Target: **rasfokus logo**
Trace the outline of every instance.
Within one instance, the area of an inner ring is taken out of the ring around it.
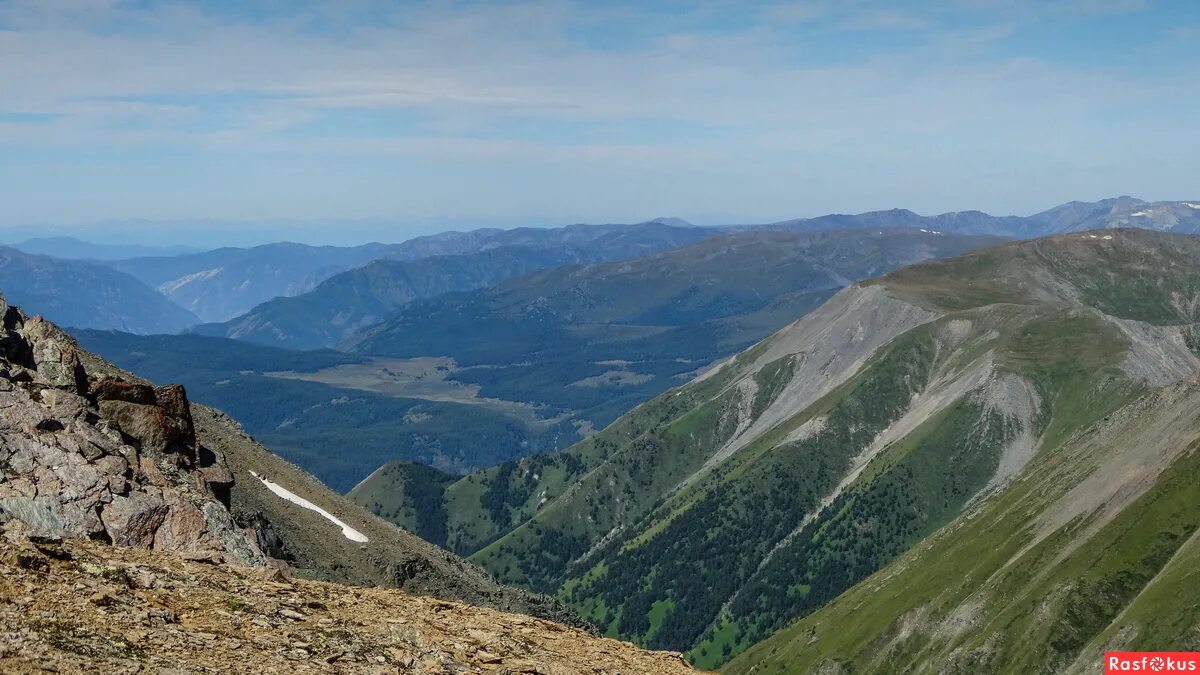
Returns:
[[[1200,652],[1108,652],[1105,656],[1105,675],[1111,675],[1119,673],[1200,673]]]

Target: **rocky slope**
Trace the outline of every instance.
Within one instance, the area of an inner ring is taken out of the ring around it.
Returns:
[[[1200,382],[1193,378],[1149,393],[1119,407],[1107,406],[1060,445],[1045,447],[1011,482],[968,507],[964,513],[895,561],[822,608],[748,650],[724,670],[737,674],[892,671],[1098,673],[1105,651],[1200,651],[1200,477]]]
[[[533,457],[437,486],[431,494],[392,496],[396,519],[442,523],[448,545],[510,582],[554,593],[614,634],[657,648],[685,649],[702,666],[718,665],[798,618],[811,616],[733,664],[736,672],[856,672],[895,667],[914,671],[940,669],[951,657],[995,672],[1082,663],[1103,644],[1191,643],[1200,599],[1184,579],[1196,529],[1195,470],[1188,458],[1200,433],[1195,396],[1200,367],[1200,238],[1119,229],[1068,234],[915,265],[841,291],[825,305],[710,372],[637,408],[592,438],[561,454]],[[1143,592],[1153,579],[1173,599],[1162,622],[1150,631]],[[407,487],[402,468],[391,472],[392,485]]]
[[[0,247],[0,285],[12,302],[26,306],[35,306],[51,320],[65,326],[79,328],[114,329],[132,333],[177,332],[198,323],[198,319],[137,279],[97,263],[78,260],[62,260],[42,255],[28,254],[9,247]]]
[[[86,542],[23,537],[0,526],[0,671],[7,673],[83,672],[324,673],[406,673],[434,675],[481,672],[568,675],[613,675],[619,673],[671,675],[695,672],[676,654],[645,652],[629,644],[601,638],[548,621],[472,607],[453,602],[410,596],[393,590],[354,588],[288,578],[275,570],[193,562],[165,554]]]
[[[181,386],[153,387],[80,350],[64,332],[39,317],[29,317],[0,300],[0,659],[3,672],[136,672],[145,668],[202,672],[472,672],[547,673],[692,672],[678,654],[652,654],[563,625],[409,594],[459,599],[474,604],[572,620],[554,601],[499,586],[476,567],[360,510],[266,452],[219,411],[190,405]],[[360,588],[290,580],[280,571],[408,591]]]
[[[239,479],[230,491],[230,510],[237,521],[251,527],[259,544],[268,554],[287,563],[300,576],[352,584],[396,587],[414,593],[452,599],[502,610],[536,615],[567,623],[579,624],[577,617],[551,599],[500,585],[480,568],[377,517],[324,486],[312,476],[287,463],[243,433],[237,423],[220,412],[205,406],[193,406],[198,436]],[[330,514],[368,541],[364,542],[347,535],[345,528],[311,509],[301,508],[254,478],[263,477]]]
[[[189,403],[181,386],[156,387],[85,352],[53,324],[0,302],[3,329],[0,339],[0,511],[35,535],[84,538],[121,545],[208,556],[240,563],[289,567],[297,574],[355,584],[382,585],[573,622],[573,616],[549,599],[501,586],[476,567],[362,510],[255,443],[232,420],[211,409]]]

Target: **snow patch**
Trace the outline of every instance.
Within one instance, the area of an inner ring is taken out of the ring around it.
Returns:
[[[1183,205],[1190,208],[1200,210],[1200,204],[1188,202],[1184,202]]]
[[[921,228],[918,230],[923,233],[938,235],[944,234],[940,231],[932,230]]]
[[[1139,211],[1131,213],[1131,217],[1147,217],[1152,215],[1152,211],[1144,210],[1143,211]]]
[[[360,532],[352,528],[328,512],[309,501],[293,493],[280,485],[260,476],[254,471],[248,472],[257,479],[272,492],[283,499],[299,506],[317,513],[341,528],[344,536],[349,540],[361,543],[366,543],[370,540]]]

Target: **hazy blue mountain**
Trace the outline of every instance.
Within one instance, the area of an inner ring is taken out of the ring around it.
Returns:
[[[334,275],[378,259],[413,260],[440,255],[457,255],[516,245],[542,248],[572,246],[608,251],[604,259],[629,257],[690,243],[714,234],[716,230],[653,221],[634,225],[576,225],[559,228],[484,229],[467,232],[451,232],[416,238],[400,244],[373,243],[353,247],[311,246],[285,242],[246,248],[225,248],[184,256],[134,258],[108,263],[155,288],[208,323],[228,321],[269,300],[303,294]]]
[[[783,221],[763,226],[767,229],[809,231],[819,231],[858,228],[911,228],[968,234],[985,234],[1015,238],[1034,238],[1058,233],[1106,228],[1129,227],[1186,233],[1200,233],[1200,201],[1150,202],[1124,196],[1093,202],[1069,202],[1030,216],[995,216],[979,211],[963,211],[924,216],[905,209],[895,209],[854,214],[835,214]]]
[[[224,248],[182,256],[134,258],[107,263],[114,268],[138,278],[205,321],[227,320],[262,302],[278,296],[296,295],[310,290],[323,280],[342,271],[388,255],[393,248],[382,244],[371,244],[355,247],[316,247],[290,243],[278,243],[249,248]]]
[[[383,259],[346,271],[327,279],[310,292],[298,296],[275,298],[228,322],[201,325],[191,331],[203,335],[233,338],[261,344],[300,349],[315,349],[334,346],[360,329],[376,324],[401,307],[414,300],[491,285],[512,277],[555,266],[589,260],[588,251],[573,247],[538,248],[527,246],[507,246],[469,254],[433,256],[410,261]]]
[[[453,231],[415,238],[397,245],[393,258],[412,259],[437,255],[463,254],[504,246],[597,246],[616,251],[611,257],[631,257],[685,245],[721,232],[720,228],[699,227],[677,218],[661,218],[636,224],[578,224],[555,228],[541,228],[525,227],[509,229],[479,229],[465,232]]]
[[[0,289],[10,301],[63,326],[86,328],[117,329],[134,333],[177,332],[198,322],[196,317],[135,278],[98,263],[78,260],[63,260],[47,256],[30,254],[6,247],[0,247]]]
[[[1071,202],[1035,215],[1031,219],[1043,224],[1046,234],[1106,228],[1130,227],[1191,234],[1200,233],[1200,200],[1151,202],[1125,196],[1092,203]]]
[[[475,291],[449,294],[409,304],[372,336],[381,348],[351,355],[332,351],[293,351],[198,335],[140,337],[96,331],[79,334],[88,348],[148,378],[185,383],[196,399],[222,407],[245,424],[257,438],[338,489],[348,489],[389,459],[416,461],[456,474],[516,457],[565,447],[645,400],[799,317],[856,277],[877,274],[903,264],[988,245],[996,238],[904,232],[760,233],[727,236],[627,261],[557,267]],[[409,361],[389,356],[453,355],[461,364],[444,359]]]
[[[200,252],[197,248],[186,246],[149,246],[137,244],[102,244],[66,236],[38,237],[11,244],[10,247],[28,253],[44,255],[65,259],[96,260],[118,260],[136,257],[185,255]]]
[[[467,235],[455,244],[441,243],[451,248],[464,245],[483,247],[479,251],[464,254],[436,255],[408,260],[386,258],[334,275],[309,292],[298,296],[275,298],[230,321],[198,327],[195,332],[206,335],[229,337],[263,344],[303,349],[332,347],[356,332],[380,321],[409,302],[455,291],[463,291],[493,285],[509,278],[565,264],[626,259],[691,242],[716,233],[712,230],[654,222],[608,230],[602,226],[555,230],[489,231],[483,240]],[[439,249],[428,241],[400,245],[391,256],[413,256]],[[520,243],[492,247],[493,241],[512,241]]]

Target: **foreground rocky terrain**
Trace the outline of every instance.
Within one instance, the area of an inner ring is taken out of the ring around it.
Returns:
[[[302,471],[267,451],[220,411],[190,403],[182,386],[156,387],[89,354],[53,324],[9,306],[0,299],[3,327],[0,349],[0,512],[27,523],[32,532],[175,552],[203,552],[238,563],[284,567],[298,575],[351,584],[379,585],[567,622],[578,621],[556,601],[500,585],[480,569],[353,505]]]
[[[26,537],[9,528],[0,535],[0,673],[84,672],[257,673],[480,673],[673,675],[693,672],[678,654],[643,651],[631,645],[542,620],[382,589],[353,588],[327,583],[289,579],[276,570],[213,564],[201,556],[184,557],[82,541]]]
[[[363,511],[258,445],[220,411],[190,404],[181,386],[156,387],[122,372],[82,350],[55,325],[0,301],[0,665],[0,672],[205,672],[346,672],[671,673],[689,670],[678,655],[649,654],[626,644],[596,639],[583,630],[547,620],[578,621],[555,600],[501,586],[479,568]],[[318,582],[287,581],[292,574],[388,588],[365,589]],[[547,618],[520,617],[495,610],[515,611]],[[445,598],[494,609],[472,608]]]

